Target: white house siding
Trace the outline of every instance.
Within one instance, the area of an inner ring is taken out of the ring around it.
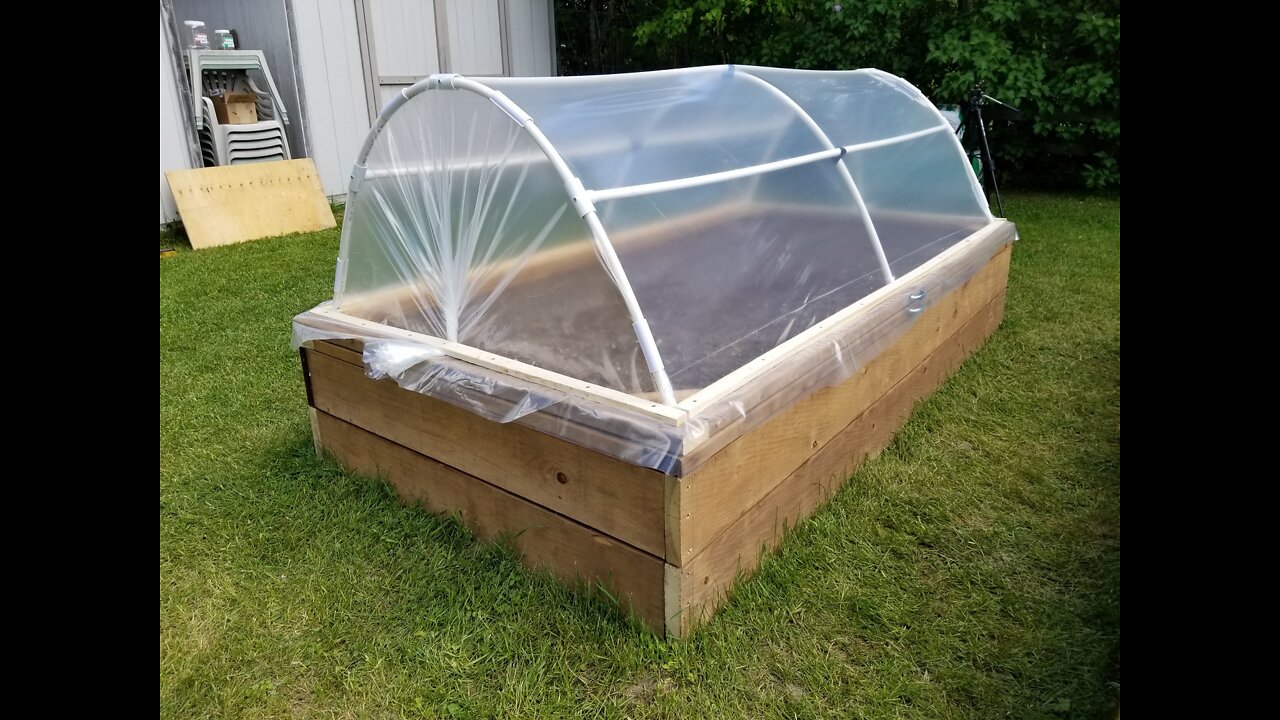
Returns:
[[[296,43],[298,82],[302,90],[294,96],[306,106],[297,121],[306,122],[306,147],[316,164],[325,192],[334,198],[345,194],[351,169],[374,114],[390,96],[415,79],[441,71],[482,76],[508,74],[522,76],[555,74],[551,0],[297,0],[288,0]],[[165,169],[190,166],[178,94],[162,21],[161,36],[161,221],[176,219],[177,215],[163,175]],[[365,68],[360,37],[362,23],[366,21],[372,67]],[[357,13],[364,13],[363,20],[357,23]]]
[[[507,0],[507,18],[511,75],[516,76],[546,76],[555,75],[551,0]]]
[[[185,108],[179,96],[169,41],[169,35],[162,15],[160,25],[160,223],[178,220],[178,213],[165,176],[166,170],[187,169],[191,167],[190,153],[185,139],[187,132],[181,113]]]
[[[291,0],[298,44],[300,77],[306,101],[311,153],[326,193],[332,196],[345,194],[351,169],[370,124],[354,2],[333,0]]]
[[[448,29],[448,45],[447,72],[469,75],[504,75],[499,0],[445,0]]]
[[[372,83],[378,88],[377,108],[384,106],[394,94],[410,84],[415,79],[441,72],[441,49],[437,40],[437,16],[434,3],[422,0],[366,0],[374,57],[376,82]]]

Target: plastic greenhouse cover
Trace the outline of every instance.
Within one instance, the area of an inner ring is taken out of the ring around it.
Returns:
[[[897,312],[893,321],[801,351],[824,354],[823,367],[764,399],[747,386],[671,423],[460,360],[448,349],[458,344],[669,408],[917,268],[995,221],[948,123],[919,91],[899,78],[874,70],[826,72],[721,66],[614,76],[473,79],[436,75],[406,90],[384,109],[367,138],[350,184],[333,300],[295,319],[295,344],[334,338],[363,340],[367,372],[503,422],[521,422],[637,464],[671,472],[689,441],[725,443],[818,386],[845,379],[908,326],[915,313]],[[930,279],[934,298],[978,268],[1009,238],[996,233]]]

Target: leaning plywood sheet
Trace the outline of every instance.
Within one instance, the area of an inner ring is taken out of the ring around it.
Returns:
[[[166,174],[180,214],[193,248],[197,249],[298,232],[305,232],[334,227],[336,223],[311,159],[294,160],[171,171]]]

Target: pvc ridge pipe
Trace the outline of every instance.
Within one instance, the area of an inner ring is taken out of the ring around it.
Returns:
[[[840,160],[847,154],[909,141],[920,137],[950,129],[949,125],[933,127],[898,136],[844,146],[837,146],[830,149],[747,167],[695,176],[622,187],[585,191],[593,202],[597,202],[634,197],[700,186],[758,175],[833,158]]]
[[[587,191],[592,201],[601,202],[690,188],[758,175],[803,165],[838,156],[842,150],[838,148],[804,155],[737,169],[676,179],[608,189]]]

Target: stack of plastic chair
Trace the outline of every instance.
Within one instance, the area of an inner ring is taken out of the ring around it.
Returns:
[[[202,123],[204,127],[199,131],[202,153],[206,165],[229,165],[290,159],[291,157],[283,126],[278,120],[268,120],[244,124],[223,124],[218,121],[211,98],[203,97]]]
[[[202,124],[197,133],[201,150],[202,161],[205,167],[217,166],[219,157],[216,140],[213,135],[213,128],[217,123],[213,102],[207,97],[202,97]]]
[[[286,112],[261,51],[217,51],[191,50],[187,59],[191,77],[193,95],[198,107],[194,117],[205,166],[238,164],[291,159],[291,155],[284,129],[288,121]],[[217,119],[211,97],[229,92],[250,93],[254,95],[258,122],[243,124],[222,124]],[[263,91],[248,74],[251,69],[260,72],[269,90]]]
[[[291,159],[282,124],[277,121],[263,121],[251,124],[217,125],[216,136],[220,138],[218,145],[219,155],[224,164],[234,164],[260,162]]]
[[[203,73],[202,80],[205,95],[221,94],[227,92],[249,93],[254,95],[258,120],[279,120],[276,101],[271,93],[262,90],[244,70],[208,70]]]

